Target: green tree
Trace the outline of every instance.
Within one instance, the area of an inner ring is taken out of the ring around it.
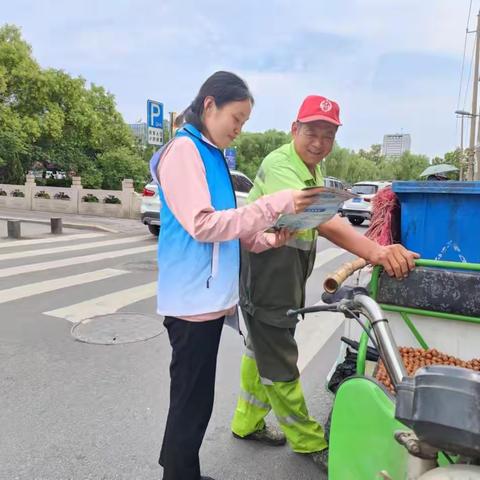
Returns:
[[[370,160],[363,158],[358,155],[351,156],[351,161],[349,162],[345,178],[349,183],[353,183],[358,182],[364,180],[376,180],[378,170],[374,162]]]
[[[453,165],[457,167],[458,168],[460,168],[461,163],[465,161],[465,156],[463,151],[459,148],[456,149],[456,150],[445,153],[444,158],[440,163],[444,163]]]
[[[147,164],[143,162],[138,162],[136,155],[125,147],[121,147],[99,155],[99,165],[103,176],[102,185],[102,189],[121,189],[121,183],[124,178],[133,178],[136,189],[143,187],[144,182],[149,172]]]
[[[359,150],[358,155],[377,164],[379,164],[387,159],[386,158],[381,152],[382,148],[383,147],[379,144],[372,144],[369,150],[366,151],[362,149]]]
[[[391,162],[387,159],[379,154],[380,150],[374,144],[371,151],[361,150],[357,153],[348,149],[342,148],[335,144],[330,154],[325,160],[325,174],[336,177],[344,180],[350,183],[353,183],[364,180],[380,180],[393,178],[393,168]]]
[[[100,161],[104,155],[112,152],[111,158],[128,158],[129,168],[122,171],[136,172],[137,176],[147,172],[142,150],[138,147],[130,130],[117,110],[114,97],[101,86],[87,84],[84,78],[73,78],[63,71],[54,69],[42,69],[32,57],[31,48],[21,37],[20,29],[12,25],[6,25],[0,28],[0,181],[7,176],[6,162],[18,156],[24,171],[28,171],[34,163],[39,162],[45,165],[52,163],[65,170],[82,176],[87,186],[99,186],[105,182],[110,183],[111,169],[103,171],[110,162]]]
[[[430,163],[433,165],[436,165],[445,163],[445,162],[444,158],[436,156],[437,157],[432,158]]]
[[[322,165],[322,170],[325,175],[336,177],[344,180],[351,181],[347,177],[350,164],[355,161],[356,155],[353,151],[340,147],[335,143],[332,151],[324,161]]]
[[[17,155],[14,155],[8,159],[6,163],[6,168],[7,174],[5,179],[5,183],[17,185],[25,183],[25,176],[22,165]]]
[[[409,152],[405,152],[397,159],[393,161],[395,175],[395,179],[400,180],[418,180],[419,175],[425,168],[429,166],[429,161],[428,157],[421,155],[416,155]]]
[[[259,167],[263,159],[271,152],[282,145],[288,143],[291,139],[290,135],[284,132],[275,130],[267,130],[266,132],[260,133],[255,133],[245,132],[240,134],[235,141],[232,146],[236,148],[237,154],[237,168],[254,180]]]

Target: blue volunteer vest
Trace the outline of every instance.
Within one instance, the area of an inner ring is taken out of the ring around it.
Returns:
[[[239,266],[239,240],[210,243],[197,241],[183,228],[167,205],[157,174],[157,168],[165,147],[154,154],[150,162],[151,173],[158,185],[161,204],[160,213],[161,225],[158,246],[158,276],[157,313],[166,316],[188,316],[208,313],[230,308],[238,303]],[[216,211],[236,208],[236,201],[229,171],[222,152],[204,140],[201,133],[192,125],[188,124],[176,133],[175,138],[186,136],[192,140],[199,152],[205,168],[207,182],[211,197],[211,204]]]

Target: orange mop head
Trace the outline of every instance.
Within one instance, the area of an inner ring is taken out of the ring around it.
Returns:
[[[369,227],[366,233],[366,237],[377,242],[381,245],[385,246],[400,242],[400,205],[397,197],[390,186],[380,190],[372,200],[372,216]]]

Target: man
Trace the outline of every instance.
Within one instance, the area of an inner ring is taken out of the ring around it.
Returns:
[[[414,260],[418,255],[408,251],[401,245],[382,247],[356,232],[349,224],[338,216],[315,229],[297,232],[288,240],[285,246],[260,253],[242,252],[242,259],[240,301],[248,332],[247,349],[241,363],[241,390],[232,424],[233,435],[237,438],[258,440],[273,445],[283,445],[287,439],[294,452],[309,454],[318,465],[326,469],[328,448],[322,428],[308,413],[299,379],[299,372],[297,367],[298,351],[294,336],[296,320],[286,316],[287,309],[304,307],[306,282],[314,267],[317,235],[322,235],[337,245],[375,264],[381,264],[390,275],[403,279],[414,266]],[[252,201],[264,195],[288,188],[304,188],[310,186],[324,186],[320,163],[331,151],[340,122],[338,104],[324,97],[311,95],[305,99],[291,128],[293,141],[272,152],[263,160],[248,199]],[[284,434],[266,426],[264,417],[272,408]]]

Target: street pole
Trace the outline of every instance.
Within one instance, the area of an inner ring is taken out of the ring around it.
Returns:
[[[473,81],[471,120],[470,134],[468,172],[468,180],[474,180],[475,160],[475,136],[476,130],[477,108],[478,83],[479,81],[479,65],[480,43],[480,11],[477,17],[477,26],[475,36],[476,39],[475,44],[475,57]],[[479,175],[478,168],[475,177]]]
[[[459,180],[468,180],[468,173],[469,171],[468,166],[468,161],[470,158],[470,148],[464,150],[464,125],[465,117],[472,117],[472,113],[462,110],[456,110],[455,112],[456,116],[461,118],[461,131],[460,148],[461,154],[460,165]],[[465,156],[468,158],[465,160]],[[477,117],[480,115],[476,115]]]
[[[464,170],[464,157],[463,159],[464,151],[464,117],[462,114],[461,119],[461,135],[460,146],[461,154],[460,165],[459,180],[461,181],[463,180]]]

